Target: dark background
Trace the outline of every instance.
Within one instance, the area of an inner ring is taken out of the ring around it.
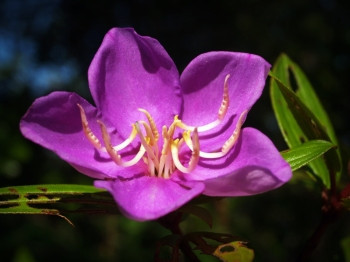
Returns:
[[[0,6],[0,186],[51,183],[74,183],[91,184],[92,180],[78,173],[52,153],[24,139],[19,132],[18,125],[20,119],[34,99],[55,90],[69,90],[91,100],[87,80],[87,69],[105,34],[112,27],[134,27],[139,34],[151,36],[159,40],[176,63],[180,72],[196,56],[204,52],[216,50],[238,51],[259,54],[272,64],[281,52],[287,53],[306,72],[332,120],[344,154],[344,181],[346,181],[346,169],[350,145],[349,101],[350,47],[350,15],[348,1],[318,0],[261,1],[255,0],[173,1],[43,0],[2,0]],[[73,228],[59,217],[7,215],[0,217],[0,261],[152,261],[156,240],[168,233],[154,222],[138,223],[119,216],[96,216],[76,215],[68,216],[77,227]],[[306,241],[320,221],[320,191],[304,174],[300,174],[284,187],[264,195],[224,200],[207,206],[217,219],[213,231],[229,232],[248,241],[256,253],[256,261],[295,261]],[[345,237],[350,234],[349,216],[344,216],[330,227],[311,261],[346,261],[344,250],[350,250],[350,239]],[[281,151],[286,148],[274,118],[269,99],[267,86],[265,92],[250,114],[246,125],[257,127],[270,136]],[[199,220],[192,219],[183,225],[184,231],[210,230]]]

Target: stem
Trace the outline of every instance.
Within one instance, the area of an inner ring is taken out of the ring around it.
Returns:
[[[342,208],[339,202],[339,198],[336,191],[336,184],[335,173],[331,171],[330,174],[330,181],[331,183],[329,192],[326,190],[322,192],[322,197],[324,200],[324,204],[322,207],[323,215],[322,213],[322,218],[320,223],[308,241],[301,254],[298,260],[302,262],[309,261],[310,257],[319,244],[329,225],[331,224],[338,218]]]
[[[201,262],[193,252],[191,247],[188,242],[189,241],[186,241],[180,227],[179,228],[179,224],[181,221],[182,213],[178,212],[176,212],[168,215],[158,220],[160,224],[169,230],[175,235],[179,235],[181,237],[181,241],[179,247],[185,256],[186,257],[192,262]]]
[[[301,254],[297,261],[304,262],[309,261],[310,257],[314,251],[317,247],[328,227],[328,226],[334,222],[338,216],[338,212],[333,211],[331,212],[324,213],[322,219],[320,223],[308,241]]]

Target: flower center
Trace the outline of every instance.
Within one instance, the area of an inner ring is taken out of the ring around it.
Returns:
[[[222,122],[227,112],[229,106],[228,83],[229,75],[226,75],[224,83],[223,97],[216,120],[206,125],[196,127],[185,124],[176,115],[172,123],[169,127],[163,125],[161,134],[163,141],[161,148],[158,143],[160,136],[154,120],[148,111],[140,108],[139,111],[145,114],[147,121],[141,120],[134,123],[129,137],[124,141],[118,145],[114,146],[112,145],[110,136],[105,125],[101,120],[97,120],[101,130],[104,147],[101,142],[91,130],[83,107],[79,104],[76,105],[79,107],[84,134],[93,146],[100,151],[107,152],[110,157],[118,166],[129,167],[138,163],[142,160],[147,167],[148,174],[151,176],[156,176],[164,178],[170,178],[171,174],[177,170],[183,173],[191,173],[196,167],[200,158],[208,158],[206,159],[220,158],[226,155],[235,144],[239,136],[241,128],[247,114],[247,110],[243,112],[240,116],[233,133],[222,146],[220,151],[214,152],[204,152],[200,150],[199,133],[213,129]],[[123,160],[119,152],[130,145],[137,136],[141,144],[138,151],[133,158],[127,161]],[[185,145],[191,150],[191,157],[187,164],[183,164],[180,160],[179,156],[181,148]],[[174,133],[177,128],[182,130],[182,138],[174,138]]]

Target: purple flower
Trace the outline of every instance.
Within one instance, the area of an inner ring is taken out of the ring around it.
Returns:
[[[180,76],[172,60],[157,40],[139,35],[132,29],[114,28],[107,33],[89,68],[88,77],[91,93],[96,107],[73,92],[54,92],[35,101],[21,120],[20,127],[25,137],[53,151],[80,172],[96,179],[95,186],[109,190],[125,215],[136,220],[152,220],[172,212],[200,194],[211,196],[242,196],[258,194],[279,187],[291,178],[291,169],[268,138],[254,128],[241,128],[251,107],[261,95],[270,66],[263,58],[252,54],[225,52],[210,52],[198,56],[188,65]]]

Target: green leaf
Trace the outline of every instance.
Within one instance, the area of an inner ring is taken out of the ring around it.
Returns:
[[[254,258],[254,250],[247,248],[244,242],[239,241],[236,241],[225,244],[219,245],[215,251],[214,251],[213,255],[219,258],[221,261],[226,262],[252,262]]]
[[[293,171],[294,171],[306,165],[315,159],[321,156],[330,149],[335,147],[332,143],[327,141],[321,140],[313,140],[304,143],[289,150],[281,152],[281,154],[285,160],[289,163]]]
[[[286,55],[282,54],[277,60],[274,66],[271,74],[270,93],[272,104],[276,117],[278,123],[284,138],[290,149],[300,145],[307,141],[319,139],[330,141],[336,146],[338,143],[332,127],[328,117],[305,75],[295,63],[289,59]],[[319,177],[326,187],[330,188],[330,172],[339,178],[340,174],[340,156],[339,149],[335,148],[325,154],[326,160],[322,158],[318,158],[308,164],[314,174]],[[296,83],[296,93],[291,88],[291,82],[293,76]]]
[[[55,215],[63,218],[67,221],[72,224],[62,213],[67,212],[111,213],[116,213],[115,208],[116,207],[114,202],[106,191],[91,186],[83,185],[62,185],[38,185],[16,186],[0,188],[0,214],[32,214]],[[54,204],[58,208],[53,208]],[[82,206],[86,207],[83,210]]]

